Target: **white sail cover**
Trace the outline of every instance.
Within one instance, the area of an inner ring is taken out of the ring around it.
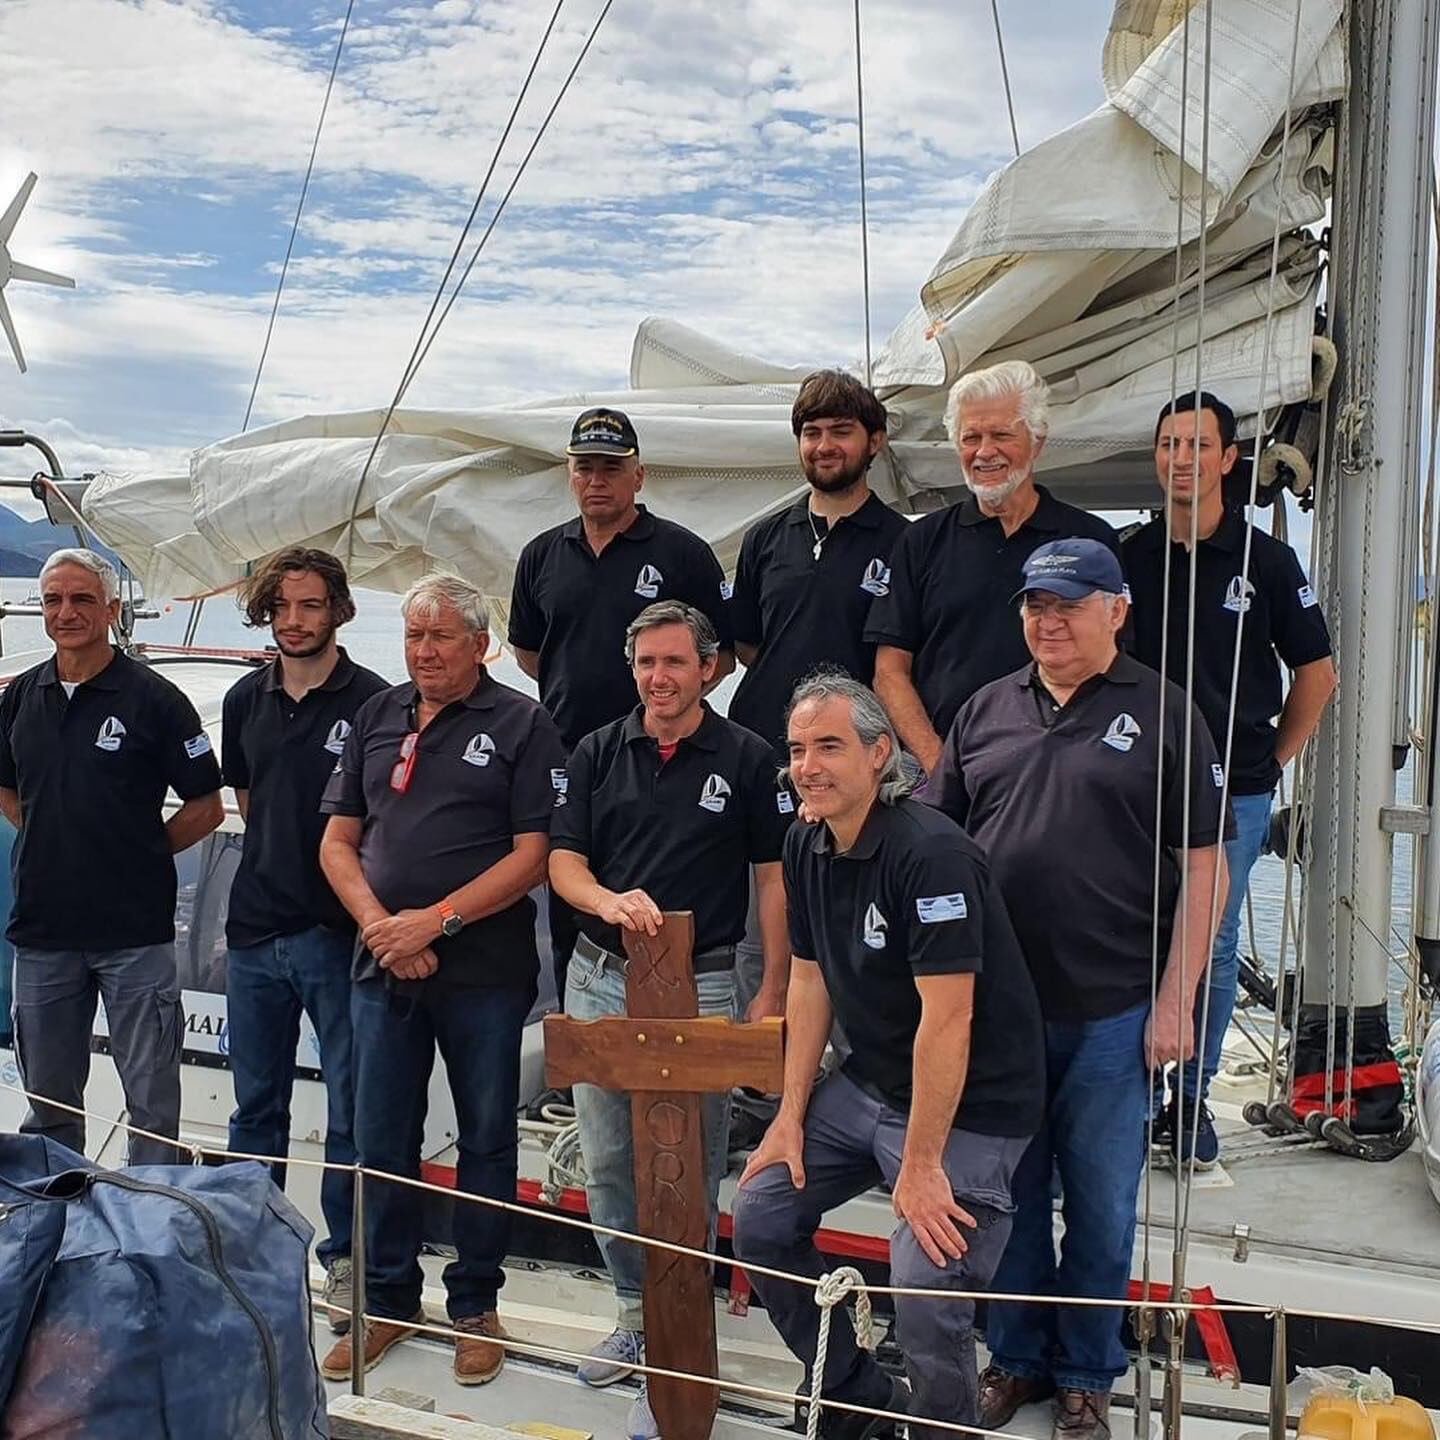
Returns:
[[[961,478],[942,425],[946,393],[960,373],[1008,357],[1031,359],[1052,384],[1051,436],[1041,460],[1090,504],[1137,503],[1097,461],[1148,448],[1155,413],[1175,390],[1194,386],[1200,340],[1203,380],[1248,418],[1309,397],[1321,250],[1303,229],[1324,219],[1332,169],[1333,107],[1345,88],[1341,0],[1304,0],[1292,74],[1295,6],[1275,0],[1213,0],[1208,126],[1204,104],[1205,4],[1190,9],[1187,81],[1185,0],[1118,0],[1103,56],[1107,101],[1087,118],[1022,155],[991,178],[877,359],[873,376],[891,411],[890,460],[876,488],[918,509],[953,496]],[[508,594],[514,560],[526,539],[573,514],[562,454],[576,412],[589,404],[616,404],[634,418],[647,468],[647,500],[710,540],[728,567],[747,526],[803,491],[788,414],[803,367],[783,367],[729,349],[673,321],[649,319],[634,339],[628,389],[464,412],[398,410],[366,472],[382,411],[303,416],[197,450],[188,477],[98,477],[83,498],[85,518],[127,560],[152,596],[211,592],[239,580],[248,564],[291,543],[317,544],[344,556],[358,584],[396,590],[436,567],[462,572],[499,598]],[[1273,286],[1269,259],[1277,214],[1285,237]]]

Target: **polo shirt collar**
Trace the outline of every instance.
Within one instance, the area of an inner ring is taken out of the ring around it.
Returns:
[[[1070,524],[1061,505],[1043,485],[1036,483],[1035,488],[1038,499],[1037,507],[1020,528],[1058,534],[1068,529]],[[958,503],[957,508],[960,523],[968,527],[974,527],[990,521],[998,522],[998,517],[984,513],[976,497],[967,491],[966,497]]]
[[[119,691],[121,685],[117,670],[118,661],[123,657],[112,645],[112,658],[110,663],[96,675],[83,683],[92,688],[109,691]],[[56,658],[53,654],[42,666],[38,679],[39,685],[54,686],[60,684]]]
[[[887,830],[894,807],[883,803],[877,796],[870,809],[854,844],[844,852],[835,852],[833,837],[828,825],[823,822],[815,824],[810,839],[810,846],[815,853],[838,859],[866,861],[874,859]]]
[[[1116,685],[1131,686],[1140,684],[1152,673],[1124,651],[1119,651],[1108,670],[1091,677],[1082,683],[1081,689],[1092,685],[1097,681]],[[1021,689],[1043,688],[1037,665],[1033,662],[1016,674],[1015,679]]]
[[[1202,538],[1199,543],[1231,553],[1237,553],[1243,548],[1246,524],[1242,509],[1226,505],[1219,525],[1210,536]],[[1171,545],[1184,547],[1184,540],[1170,537],[1165,513],[1161,511],[1155,519],[1135,534],[1134,541],[1145,543],[1149,548],[1159,550],[1168,540]]]
[[[324,692],[331,693],[342,690],[349,684],[355,673],[356,667],[343,646],[338,648],[339,658],[325,682],[306,693]],[[278,656],[267,665],[262,686],[267,691],[278,691],[283,689],[283,673],[280,657]]]
[[[866,501],[859,509],[841,518],[844,523],[856,525],[862,528],[873,530],[879,528],[885,503],[872,491]],[[807,494],[790,507],[787,518],[789,524],[809,528],[813,532],[809,502],[811,497]]]
[[[486,710],[494,708],[499,696],[500,687],[486,668],[482,666],[477,684],[467,696],[451,705],[458,703],[471,710]],[[402,707],[408,710],[419,704],[421,698],[418,689],[412,681],[395,689],[395,698]]]
[[[683,743],[711,753],[719,749],[721,721],[707,703],[702,701],[703,718],[699,727],[689,735],[683,738]],[[644,728],[644,705],[636,706],[625,719],[622,737],[627,745],[644,739],[656,743]]]
[[[618,533],[615,538],[632,541],[642,541],[650,539],[655,534],[655,520],[644,504],[636,504],[637,516],[630,526]],[[563,533],[567,539],[579,542],[584,542],[583,517],[577,515],[564,525]]]

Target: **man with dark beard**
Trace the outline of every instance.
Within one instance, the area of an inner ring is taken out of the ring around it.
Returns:
[[[320,872],[319,847],[325,824],[319,799],[342,753],[356,710],[387,682],[353,662],[337,644],[337,630],[356,614],[344,567],[326,551],[294,546],[273,556],[251,576],[241,597],[247,624],[270,629],[279,653],[270,664],[240,679],[223,700],[223,779],[233,787],[246,830],[227,915],[227,999],[230,1063],[236,1099],[228,1140],[233,1152],[277,1156],[273,1178],[284,1185],[295,1062],[302,1011],[314,1027],[327,1095],[326,1160],[336,1165],[354,1165],[350,967],[356,927]],[[316,1250],[327,1274],[325,1290],[334,1329],[349,1326],[353,1184],[345,1171],[330,1170],[321,1181],[321,1204],[328,1233]]]
[[[982,686],[1021,667],[1030,659],[1012,597],[1021,585],[1024,562],[1043,543],[1069,536],[1097,539],[1119,556],[1119,538],[1105,521],[1057,500],[1033,478],[1048,431],[1048,386],[1028,362],[1014,359],[962,376],[952,388],[946,412],[946,428],[956,446],[970,497],[909,526],[894,550],[889,592],[873,602],[864,638],[877,645],[874,684],[904,744],[928,773],[939,761],[944,737],[961,705]]]
[[[869,489],[866,476],[886,442],[887,411],[870,389],[845,372],[824,369],[805,378],[792,409],[792,426],[810,493],[788,508],[750,527],[744,538],[735,575],[731,611],[737,654],[746,669],[728,709],[729,716],[761,736],[775,749],[777,767],[789,765],[784,715],[797,680],[818,669],[842,670],[868,686],[874,675],[875,646],[864,638],[866,618],[876,597],[887,594],[890,581],[890,553],[908,523]],[[741,1014],[756,994],[763,971],[763,952],[752,887],[752,907],[744,940],[737,950],[736,989]],[[758,1105],[756,1115],[767,1119],[771,1108]]]

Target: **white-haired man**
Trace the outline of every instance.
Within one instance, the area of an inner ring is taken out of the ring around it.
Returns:
[[[321,868],[360,931],[353,995],[356,1151],[366,1167],[419,1178],[427,1089],[437,1047],[444,1060],[457,1118],[460,1190],[508,1202],[515,1197],[520,1039],[536,991],[538,968],[531,889],[545,876],[550,818],[562,769],[562,746],[553,721],[538,703],[490,678],[483,663],[489,641],[487,611],[480,591],[455,576],[436,575],[417,582],[402,601],[408,683],[379,692],[360,708],[320,807],[331,816],[321,846]],[[366,1311],[381,1318],[364,1326],[363,1355],[367,1370],[422,1321],[421,1195],[409,1186],[377,1182],[366,1193]],[[505,1360],[496,1303],[510,1228],[506,1212],[473,1203],[455,1210],[456,1259],[445,1271],[450,1317],[459,1332],[453,1372],[461,1384],[482,1384],[497,1376]],[[326,1357],[321,1368],[329,1379],[349,1376],[353,1336],[345,1336]]]
[[[928,773],[938,763],[944,737],[961,705],[982,686],[1016,669],[1028,659],[1021,627],[1010,598],[1020,584],[1024,563],[1037,546],[1064,536],[1094,537],[1119,554],[1119,538],[1105,521],[1057,500],[1033,477],[1048,431],[1048,387],[1030,364],[1015,359],[963,376],[952,388],[945,418],[970,494],[963,502],[914,522],[892,550],[889,592],[873,601],[864,638],[877,645],[874,683],[904,744]]]
[[[172,683],[111,645],[110,632],[119,615],[118,575],[108,560],[88,549],[65,549],[48,557],[39,580],[45,629],[55,646],[55,656],[11,681],[0,698],[0,809],[19,831],[14,865],[15,895],[7,936],[15,948],[15,1049],[28,1091],[76,1108],[83,1105],[97,997],[104,1000],[112,1051],[133,1126],[166,1138],[178,1135],[183,1025],[174,951],[175,855],[212,833],[223,817],[220,769],[194,706]],[[36,1102],[21,1127],[84,1152],[84,1117]],[[182,1158],[173,1144],[136,1135],[129,1141],[130,1164],[176,1163]],[[162,806],[171,787],[182,803],[167,821]],[[77,903],[77,877],[84,887],[83,903]]]

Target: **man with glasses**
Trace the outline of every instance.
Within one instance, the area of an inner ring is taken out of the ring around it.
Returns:
[[[520,1045],[524,1022],[536,996],[538,965],[531,890],[545,875],[550,817],[563,779],[561,744],[553,722],[540,704],[492,679],[483,663],[489,643],[489,619],[481,592],[457,576],[431,575],[415,584],[402,601],[409,682],[378,693],[360,709],[321,804],[329,819],[321,849],[321,867],[361,933],[354,972],[356,1149],[367,1168],[419,1179],[427,1090],[437,1047],[445,1063],[456,1114],[459,1190],[507,1202],[515,1199]],[[407,1186],[377,1181],[366,1195],[366,1309],[381,1318],[364,1326],[363,1362],[368,1370],[422,1322],[421,1193]],[[511,1225],[506,1211],[462,1202],[454,1211],[455,1260],[445,1270],[450,1319],[459,1332],[453,1372],[461,1385],[485,1384],[499,1373],[505,1357],[496,1305]],[[344,1379],[350,1371],[353,1334],[334,1346],[321,1365],[326,1378]]]

